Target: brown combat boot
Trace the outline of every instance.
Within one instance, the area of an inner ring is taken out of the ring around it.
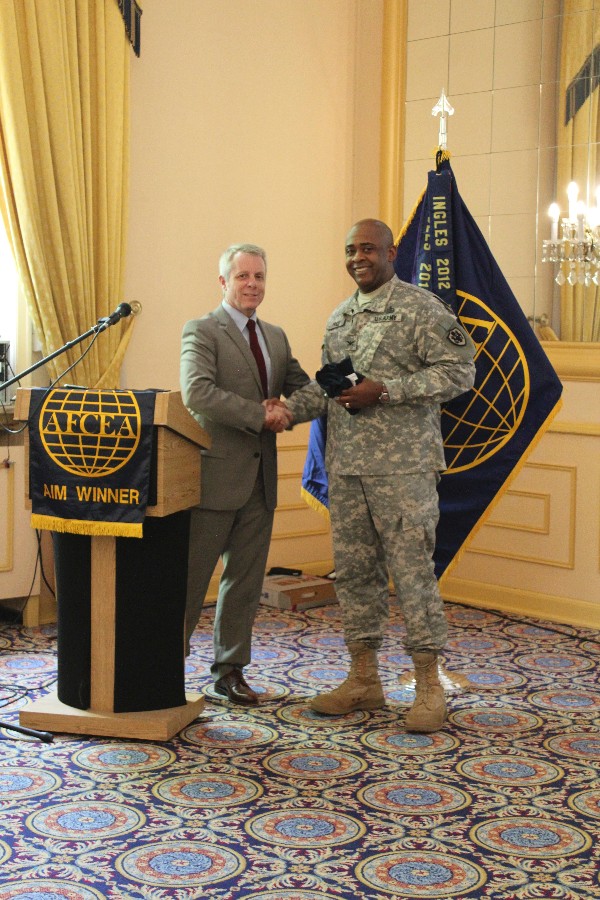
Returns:
[[[405,719],[406,730],[412,732],[427,733],[439,730],[446,719],[447,713],[444,691],[439,679],[437,658],[437,654],[433,652],[418,652],[412,654],[415,671],[416,686],[415,684],[416,696],[413,705],[408,712]]]
[[[378,675],[377,658],[377,651],[361,642],[355,642],[348,645],[351,658],[351,669],[346,679],[337,689],[318,695],[311,700],[310,707],[313,711],[329,715],[344,715],[357,710],[368,710],[380,708],[386,704],[381,683]]]

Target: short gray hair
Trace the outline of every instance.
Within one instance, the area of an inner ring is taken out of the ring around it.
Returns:
[[[231,271],[234,256],[238,253],[245,253],[259,257],[265,262],[265,270],[267,265],[266,253],[264,249],[256,245],[250,244],[234,244],[227,248],[222,254],[219,260],[219,274],[226,280],[228,279]]]

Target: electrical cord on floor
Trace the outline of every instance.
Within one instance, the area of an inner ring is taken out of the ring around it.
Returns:
[[[4,721],[0,721],[0,729],[16,732],[20,734],[38,739],[45,743],[51,743],[53,740],[53,734],[49,732],[32,729],[10,722]],[[25,689],[16,690],[15,688],[0,684],[0,690],[5,690],[12,693],[12,697],[6,698],[5,702],[0,703],[0,710],[7,705],[28,697],[29,691]]]
[[[29,692],[25,689],[16,689],[0,683],[0,690],[6,693],[0,702],[0,710],[10,703],[14,703],[27,697]]]

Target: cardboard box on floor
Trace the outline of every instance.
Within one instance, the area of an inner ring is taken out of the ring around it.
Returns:
[[[335,585],[332,580],[311,575],[290,576],[284,575],[267,576],[264,581],[261,602],[268,606],[288,610],[302,610],[331,604],[337,602],[335,591]]]

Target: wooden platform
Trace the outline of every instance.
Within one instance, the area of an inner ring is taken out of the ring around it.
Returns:
[[[109,712],[95,712],[91,710],[80,710],[66,705],[59,701],[56,694],[51,694],[29,705],[19,712],[19,725],[29,728],[57,733],[79,734],[163,741],[167,741],[200,715],[205,705],[204,696],[195,694],[186,694],[186,705],[159,710],[121,713]]]

